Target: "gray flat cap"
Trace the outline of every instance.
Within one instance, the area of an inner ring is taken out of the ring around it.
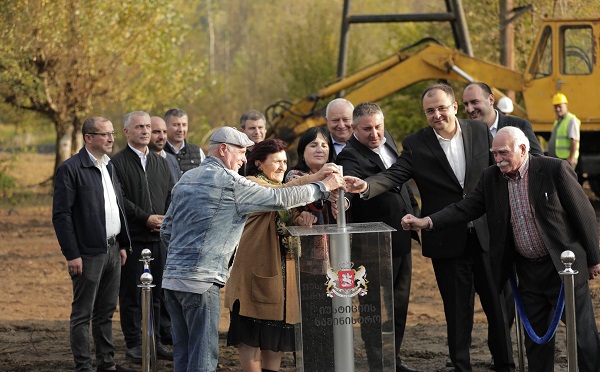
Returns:
[[[246,147],[253,146],[255,143],[249,139],[245,133],[241,132],[235,128],[226,126],[218,129],[211,135],[210,140],[211,144],[221,143],[225,143],[234,145],[242,147]]]

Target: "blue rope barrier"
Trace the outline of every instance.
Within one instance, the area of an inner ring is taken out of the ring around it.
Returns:
[[[550,341],[554,336],[563,313],[565,304],[563,289],[565,284],[561,282],[561,286],[553,319],[543,337],[538,336],[533,329],[525,312],[520,294],[518,291],[514,272],[511,272],[509,276],[510,281],[516,305],[523,324],[523,326],[530,338],[537,344],[544,344]]]

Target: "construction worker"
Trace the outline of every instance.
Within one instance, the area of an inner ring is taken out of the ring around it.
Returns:
[[[552,101],[557,118],[554,123],[552,133],[548,143],[548,156],[550,156],[566,160],[574,169],[578,163],[579,152],[580,128],[580,120],[573,114],[568,111],[568,101],[566,96],[562,93],[558,93],[553,96]]]

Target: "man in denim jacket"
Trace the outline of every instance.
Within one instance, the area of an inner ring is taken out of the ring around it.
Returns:
[[[185,173],[173,189],[171,203],[161,228],[161,236],[168,249],[167,259],[163,276],[166,304],[172,320],[175,371],[216,371],[218,359],[218,326],[220,315],[220,288],[224,286],[228,278],[243,229],[248,216],[254,212],[286,209],[327,198],[330,190],[334,190],[344,185],[343,179],[334,167],[324,180],[315,184],[285,188],[266,188],[248,180],[237,173],[240,167],[246,163],[246,147],[254,145],[245,134],[232,127],[221,127],[210,138],[209,155],[200,166]]]

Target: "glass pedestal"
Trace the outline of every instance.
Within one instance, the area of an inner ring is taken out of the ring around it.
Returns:
[[[296,265],[302,320],[296,329],[296,370],[311,372],[328,371],[395,371],[395,353],[394,342],[391,239],[391,232],[396,230],[385,224],[379,222],[349,224],[344,227],[333,225],[324,225],[308,227],[289,226],[290,235],[300,237]]]

